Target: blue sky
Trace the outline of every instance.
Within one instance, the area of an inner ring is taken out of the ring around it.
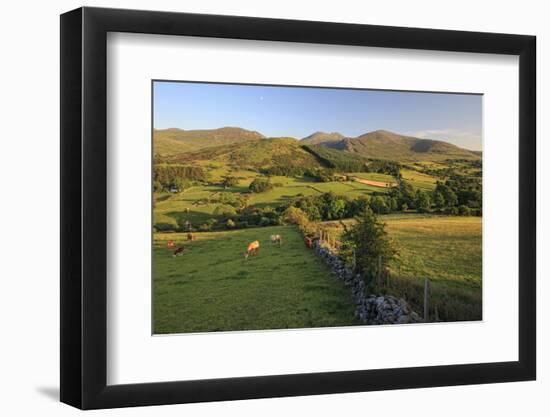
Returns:
[[[346,136],[353,137],[378,129],[382,129],[418,137],[445,140],[467,149],[481,150],[482,120],[482,95],[449,94],[317,88],[176,82],[154,81],[154,128],[159,129],[175,127],[187,130],[217,128],[227,126],[235,126],[257,131],[269,137],[286,136],[302,138],[316,131],[338,132]]]

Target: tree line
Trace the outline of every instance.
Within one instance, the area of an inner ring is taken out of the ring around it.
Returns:
[[[181,191],[193,182],[205,182],[207,177],[206,173],[202,167],[177,164],[155,164],[153,167],[153,191],[158,192]]]

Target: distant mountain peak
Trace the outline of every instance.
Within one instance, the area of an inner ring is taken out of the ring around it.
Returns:
[[[380,129],[366,133],[355,138],[348,138],[343,140],[339,149],[359,154],[367,157],[374,158],[399,160],[404,161],[412,161],[426,159],[432,160],[451,159],[478,159],[479,155],[471,151],[459,147],[453,144],[439,140],[418,138],[399,134],[386,130]]]
[[[334,146],[334,144],[339,142],[346,137],[338,132],[333,132],[329,133],[321,131],[317,131],[301,140],[301,143],[305,144],[314,145],[318,144],[328,146]]]

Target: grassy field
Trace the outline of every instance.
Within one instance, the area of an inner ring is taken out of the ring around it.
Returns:
[[[401,172],[403,178],[410,183],[414,187],[426,191],[431,191],[435,189],[437,178],[411,169],[402,169]]]
[[[195,332],[339,326],[359,324],[354,317],[354,306],[349,291],[331,275],[327,267],[304,245],[302,237],[293,226],[280,226],[226,232],[196,233],[197,241],[184,242],[184,235],[175,233],[155,233],[154,238],[153,271],[154,283],[154,330],[155,334]],[[248,244],[254,240],[259,240],[261,245],[260,254],[245,261],[243,254]],[[175,258],[166,246],[167,239],[189,248],[187,252]],[[271,245],[269,238],[271,234],[280,234],[284,238],[281,247]]]
[[[433,280],[464,284],[465,283],[474,287],[480,287],[481,283],[482,245],[482,219],[478,217],[443,217],[409,218],[403,217],[389,218],[385,220],[390,235],[397,243],[399,250],[399,259],[394,266],[397,274],[401,276],[414,277],[422,276]]]
[[[430,280],[432,293],[431,297],[432,313],[435,317],[435,307],[439,307],[437,314],[441,320],[449,321],[462,320],[481,320],[482,309],[482,217],[456,217],[408,214],[397,215],[380,216],[381,220],[386,223],[388,232],[398,250],[398,257],[390,266],[390,280],[377,290],[396,295],[407,299],[418,312],[423,310],[423,286],[425,277]],[[336,221],[323,224],[335,237],[343,230]]]

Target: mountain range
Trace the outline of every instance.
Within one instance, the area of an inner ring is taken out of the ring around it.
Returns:
[[[300,140],[292,138],[267,138],[258,132],[236,127],[224,127],[219,129],[203,130],[190,130],[174,129],[154,130],[154,152],[159,155],[182,161],[199,158],[204,161],[209,157],[224,155],[224,159],[243,160],[254,155],[254,165],[261,164],[262,151],[267,159],[269,152],[284,155],[283,159],[293,157],[302,163],[309,159],[299,151],[304,145],[317,145],[367,158],[392,160],[400,162],[431,161],[441,161],[447,159],[480,159],[482,153],[465,149],[444,141],[402,135],[385,130],[377,130],[355,137],[347,137],[337,132],[328,133],[316,132]]]

